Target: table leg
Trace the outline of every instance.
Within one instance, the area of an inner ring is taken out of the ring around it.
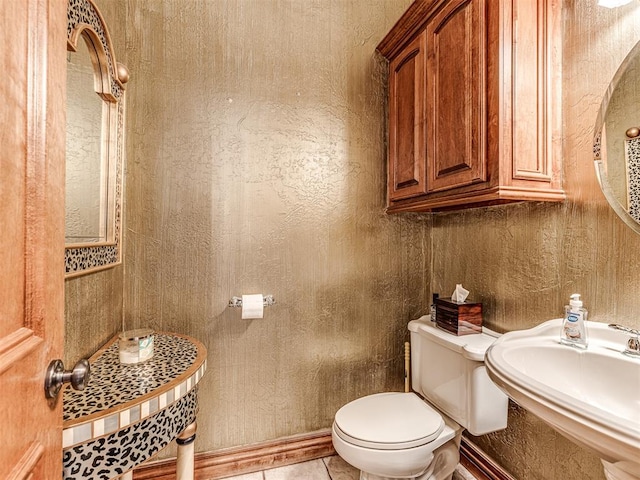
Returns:
[[[178,447],[177,452],[177,463],[176,480],[194,480],[194,442],[196,437],[197,423],[193,422],[175,439]]]

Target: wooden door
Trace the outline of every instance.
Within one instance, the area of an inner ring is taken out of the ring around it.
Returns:
[[[3,76],[0,82],[0,227],[0,283],[2,291],[0,298],[0,408],[2,447],[0,451],[0,479],[58,479],[61,475],[61,401],[49,402],[45,399],[43,385],[46,368],[51,359],[61,357],[63,337],[64,251],[64,189],[66,2],[59,0],[2,0],[0,19],[0,58]]]
[[[390,201],[417,196],[426,192],[425,142],[425,105],[424,98],[425,82],[424,78],[425,68],[425,34],[424,32],[411,41],[389,64],[389,141],[388,192]]]
[[[427,157],[428,172],[427,177],[428,192],[445,190],[484,181],[487,177],[486,152],[485,88],[486,66],[485,54],[486,48],[485,0],[451,0],[427,23],[427,55],[426,59]]]

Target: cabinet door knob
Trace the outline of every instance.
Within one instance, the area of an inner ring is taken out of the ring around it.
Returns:
[[[90,366],[87,359],[82,359],[77,362],[72,370],[65,370],[62,360],[57,359],[50,362],[46,372],[44,386],[45,396],[50,399],[56,397],[64,383],[70,383],[73,389],[78,390],[83,390],[89,381],[90,375]]]

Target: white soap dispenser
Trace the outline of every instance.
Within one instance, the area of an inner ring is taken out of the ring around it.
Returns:
[[[580,299],[580,294],[571,294],[569,305],[565,305],[565,312],[560,341],[562,344],[569,345],[579,348],[586,349],[588,345],[586,322],[588,313]]]

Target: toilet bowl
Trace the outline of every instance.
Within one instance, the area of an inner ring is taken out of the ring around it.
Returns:
[[[433,408],[413,393],[381,393],[358,399],[344,406],[337,412],[332,429],[333,443],[337,453],[346,461],[361,470],[361,480],[385,479],[389,478],[444,479],[450,477],[459,460],[458,447],[462,429],[449,419],[445,419]],[[436,456],[440,458],[438,462],[438,473],[433,471],[432,465]],[[371,422],[372,417],[379,421]]]
[[[483,363],[484,353],[496,336],[487,333],[457,337],[436,328],[426,316],[408,323],[411,332],[412,354],[411,358],[413,393],[388,392],[371,395],[354,400],[337,410],[332,429],[332,439],[335,450],[344,460],[361,471],[361,480],[411,479],[420,480],[450,480],[459,460],[459,448],[462,431],[466,427],[474,436],[506,428],[508,398],[488,379]]]

